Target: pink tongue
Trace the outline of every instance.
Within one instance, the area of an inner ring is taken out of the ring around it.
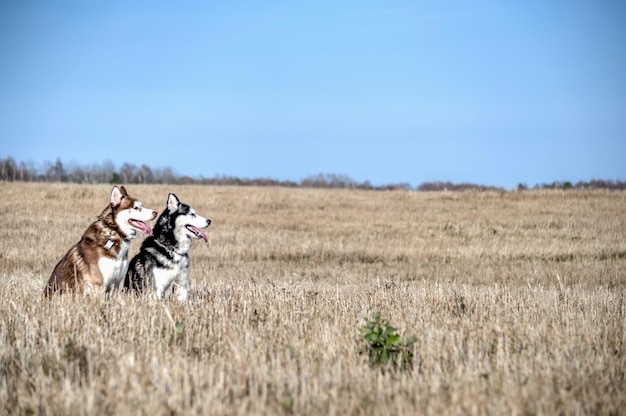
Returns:
[[[138,220],[133,219],[129,219],[129,224],[140,231],[145,233],[152,237],[153,233],[153,232],[151,228],[143,222]]]
[[[187,225],[187,228],[194,233],[197,237],[201,238],[206,242],[208,242],[208,239],[206,235],[201,231],[197,228],[193,226],[189,225]]]

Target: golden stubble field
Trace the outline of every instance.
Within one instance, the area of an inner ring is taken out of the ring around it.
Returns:
[[[43,299],[42,290],[55,264],[108,203],[110,185],[24,184],[0,183],[0,413],[29,415],[220,414],[625,414],[626,404],[626,193],[598,191],[531,191],[520,193],[432,193],[266,188],[127,185],[129,192],[160,213],[170,191],[211,219],[208,245],[195,240],[191,253],[190,298],[186,305],[119,293],[107,300],[99,296],[66,296]],[[412,373],[384,373],[369,366],[359,328],[377,310],[405,336],[417,336]],[[140,247],[141,237],[132,244],[131,255]]]

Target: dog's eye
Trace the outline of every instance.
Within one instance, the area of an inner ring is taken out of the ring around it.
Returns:
[[[191,213],[191,217],[196,217],[196,213]]]

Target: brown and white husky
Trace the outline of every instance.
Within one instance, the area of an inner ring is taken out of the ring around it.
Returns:
[[[106,293],[116,289],[124,278],[128,267],[128,259],[127,255],[131,239],[135,238],[137,230],[152,236],[152,229],[143,221],[149,221],[156,218],[158,212],[143,207],[141,201],[129,195],[123,186],[119,187],[115,186],[112,190],[109,204],[84,233],[80,241],[69,250],[56,266],[49,279],[44,291],[45,296],[49,296],[56,292],[74,291],[79,292],[97,292],[102,291]]]

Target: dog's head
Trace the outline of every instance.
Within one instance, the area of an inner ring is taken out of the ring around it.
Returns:
[[[137,230],[152,236],[152,229],[144,222],[155,219],[157,215],[156,211],[143,207],[142,202],[128,194],[124,186],[119,187],[115,186],[111,193],[111,205],[116,223],[122,231],[130,238],[134,237]]]
[[[169,193],[166,208],[159,218],[155,227],[155,234],[162,235],[172,232],[178,241],[188,238],[202,239],[207,243],[209,238],[200,230],[208,227],[211,223],[210,219],[198,215],[192,207],[180,201],[174,193]]]

